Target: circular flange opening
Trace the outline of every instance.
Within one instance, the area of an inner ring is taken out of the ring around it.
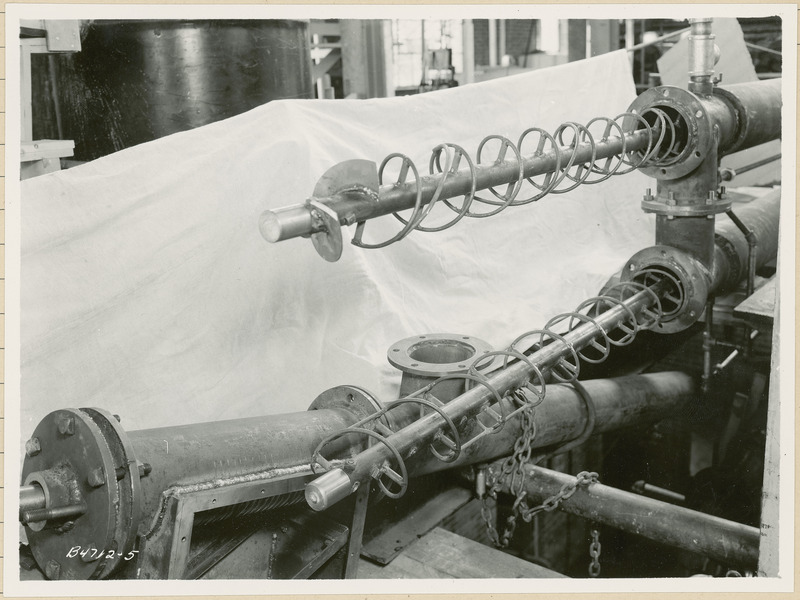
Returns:
[[[408,349],[408,355],[414,362],[421,363],[437,364],[438,365],[452,363],[464,363],[474,358],[476,353],[475,347],[455,340],[426,340],[419,341]]]
[[[421,376],[434,377],[465,372],[481,356],[491,351],[491,346],[486,342],[476,337],[453,334],[427,334],[407,338],[396,343],[388,350],[387,357],[390,363],[403,372]]]
[[[649,287],[660,281],[666,281],[667,289],[663,294],[661,298],[661,307],[663,311],[663,318],[668,320],[680,312],[685,303],[685,299],[682,285],[679,278],[674,272],[667,268],[662,266],[650,266],[640,271],[633,277],[633,281],[643,284]]]
[[[621,275],[621,281],[633,281],[651,287],[660,282],[660,298],[662,317],[653,330],[659,333],[673,333],[684,330],[697,321],[704,310],[708,295],[709,272],[699,261],[687,253],[672,247],[660,245],[641,250],[629,260]]]

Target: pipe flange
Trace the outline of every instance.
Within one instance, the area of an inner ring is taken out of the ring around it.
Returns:
[[[652,196],[648,196],[642,201],[641,206],[643,212],[675,217],[706,217],[713,215],[721,214],[728,211],[732,204],[732,199],[726,196],[704,204],[676,204],[670,205],[661,200],[657,200]]]
[[[368,391],[355,386],[341,385],[324,391],[313,401],[307,410],[342,409],[355,415],[356,421],[360,421],[381,410],[383,406],[378,399]]]
[[[627,111],[643,117],[649,109],[660,109],[671,122],[674,133],[674,155],[669,160],[669,164],[658,164],[659,158],[655,157],[649,161],[653,166],[644,166],[639,169],[648,176],[663,180],[670,180],[684,176],[696,169],[703,161],[716,143],[712,124],[705,106],[697,96],[681,88],[670,86],[662,86],[647,90],[637,97]],[[634,117],[630,117],[622,124],[626,131],[633,130],[638,126]]]
[[[403,372],[422,377],[436,378],[448,375],[466,372],[475,361],[493,349],[485,340],[471,336],[443,333],[445,334],[429,334],[414,336],[398,341],[389,348],[387,355],[389,363]]]
[[[33,456],[26,456],[22,470],[22,479],[26,484],[36,482],[43,488],[46,501],[45,508],[58,508],[64,505],[64,489],[70,504],[85,503],[86,511],[84,515],[59,523],[25,528],[31,551],[41,569],[52,578],[82,580],[104,578],[125,562],[125,557],[133,547],[140,513],[140,492],[137,462],[127,436],[114,417],[98,409],[62,409],[49,414],[36,427],[33,436],[40,440],[41,450]],[[59,525],[55,532],[50,529],[55,525]]]
[[[659,281],[667,281],[667,288],[661,296],[663,315],[658,324],[651,330],[661,333],[670,334],[685,330],[699,319],[704,310],[708,295],[710,274],[700,262],[687,253],[673,247],[660,245],[644,249],[636,253],[626,264],[621,275],[621,282],[632,281],[650,286]]]

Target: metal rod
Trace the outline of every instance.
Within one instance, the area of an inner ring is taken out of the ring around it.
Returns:
[[[739,350],[737,349],[731,352],[723,361],[717,364],[714,368],[714,374],[717,374],[726,368],[739,354]]]
[[[614,137],[592,143],[580,143],[576,148],[568,147],[523,157],[523,175],[527,178],[554,172],[558,165],[565,166],[574,154],[573,165],[620,155],[624,147],[626,153],[646,149],[651,141],[646,129],[624,134],[626,138]],[[401,185],[385,185],[380,188],[378,201],[354,201],[351,195],[341,194],[330,198],[316,199],[330,208],[337,214],[340,224],[348,225],[412,208],[415,206],[417,190],[415,182]],[[303,203],[265,212],[261,216],[261,232],[266,240],[273,243],[322,231],[323,225],[312,218],[312,208]],[[440,199],[453,198],[471,193],[472,177],[469,170],[465,169],[454,173],[422,176],[419,183],[422,191],[422,205],[428,204],[441,186]],[[476,191],[515,182],[519,179],[519,165],[514,158],[499,163],[475,164]]]
[[[643,480],[641,480],[634,483],[632,490],[635,493],[641,495],[649,495],[660,496],[675,503],[684,503],[686,499],[685,495],[657,486],[648,483]]]
[[[782,56],[782,52],[758,45],[749,42],[745,42],[745,45],[749,48],[763,52],[768,53],[779,56]]]
[[[585,487],[579,487],[571,497],[562,501],[560,509],[566,512],[674,547],[703,555],[720,562],[724,565],[753,568],[757,565],[760,533],[757,528],[737,523],[700,512],[596,483]],[[556,494],[564,485],[576,481],[573,476],[528,464],[525,468],[526,491],[530,499],[529,504],[542,501]]]
[[[627,51],[632,53],[636,51],[665,41],[672,38],[680,36],[691,31],[691,27],[683,29],[664,35],[653,40],[628,47]]]
[[[35,484],[20,486],[20,496],[19,494],[20,503],[19,507],[20,515],[24,512],[27,511],[45,508],[46,502],[45,494],[40,485],[33,483]]]
[[[774,155],[739,168],[728,168],[720,169],[720,176],[723,181],[732,181],[736,176],[755,169],[770,163],[781,159],[781,153]]]
[[[86,513],[88,506],[84,503],[79,504],[59,507],[34,509],[23,511],[20,518],[21,522],[26,524],[31,523],[59,519],[66,519],[80,516]]]
[[[713,311],[715,299],[714,295],[709,295],[706,305],[705,312],[705,326],[703,334],[703,362],[702,385],[702,390],[704,394],[709,391],[710,381],[712,373],[711,366],[711,355],[712,351],[715,346],[715,341],[713,337]]]
[[[595,317],[594,323],[585,323],[529,355],[529,360],[540,369],[551,367],[574,350],[582,349],[603,331],[612,331],[629,317],[629,310],[635,315],[655,304],[656,294],[662,293],[663,284],[659,282],[649,289],[641,291],[607,311]],[[376,444],[352,458],[352,472],[346,473],[341,469],[332,469],[308,484],[306,497],[313,509],[322,510],[346,497],[361,484],[369,480],[385,461],[392,461],[393,453],[386,444]],[[443,406],[442,410],[457,424],[461,419],[477,413],[494,396],[489,386],[501,396],[526,384],[536,372],[526,361],[518,361],[488,377],[488,386],[478,385]],[[438,430],[446,424],[444,418],[434,411],[388,437],[386,441],[404,456],[411,448],[430,443]]]

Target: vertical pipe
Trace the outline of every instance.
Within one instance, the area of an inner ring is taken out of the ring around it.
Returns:
[[[646,86],[647,81],[645,61],[646,61],[646,48],[644,45],[641,50],[640,67],[640,78],[639,82],[641,86]],[[646,20],[642,19],[641,22],[641,38],[640,40],[643,44],[645,40],[645,34]]]
[[[474,22],[470,19],[464,19],[462,22],[462,39],[463,55],[462,78],[462,83],[465,84],[473,83],[475,78],[474,41]]]
[[[497,66],[498,62],[497,51],[497,19],[488,19],[488,35],[489,57],[489,66]]]
[[[635,19],[625,19],[625,45],[626,49],[630,50],[635,44]],[[628,54],[632,67],[634,60],[634,56],[633,52],[629,52]]]
[[[708,392],[711,375],[711,353],[714,347],[713,332],[713,311],[715,296],[709,295],[706,305],[705,314],[705,327],[703,335],[703,356],[702,391],[704,394]]]
[[[427,82],[427,73],[428,67],[427,54],[426,33],[426,29],[425,22],[423,19],[421,22],[421,64],[422,72],[420,80],[420,85],[425,85]]]
[[[504,19],[499,20],[498,43],[499,48],[498,53],[500,62],[502,65],[503,58],[507,53],[507,21]]]
[[[689,91],[699,94],[711,94],[713,90],[712,78],[714,73],[715,57],[715,48],[714,41],[715,37],[712,33],[712,18],[698,18],[690,19],[691,31],[689,38]]]

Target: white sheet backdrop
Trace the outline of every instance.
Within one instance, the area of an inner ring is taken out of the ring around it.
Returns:
[[[62,407],[101,406],[121,415],[128,429],[304,410],[324,389],[344,383],[360,385],[392,399],[400,375],[386,363],[385,350],[398,339],[423,332],[455,332],[478,336],[498,347],[593,294],[637,250],[652,243],[652,223],[638,205],[649,182],[636,172],[481,220],[466,219],[443,234],[416,233],[385,250],[360,250],[348,244],[339,263],[325,263],[305,238],[272,245],[260,238],[257,219],[264,209],[305,201],[327,168],[350,157],[379,161],[393,150],[408,154],[425,170],[431,147],[448,140],[474,152],[482,136],[496,132],[515,139],[532,124],[552,131],[564,120],[585,123],[594,116],[614,116],[627,109],[635,94],[625,51],[585,61],[421,96],[365,101],[276,101],[225,121],[144,144],[70,170],[24,182],[22,187],[21,410],[23,441],[47,412]],[[367,236],[396,230],[399,223],[390,217],[367,225]]]

